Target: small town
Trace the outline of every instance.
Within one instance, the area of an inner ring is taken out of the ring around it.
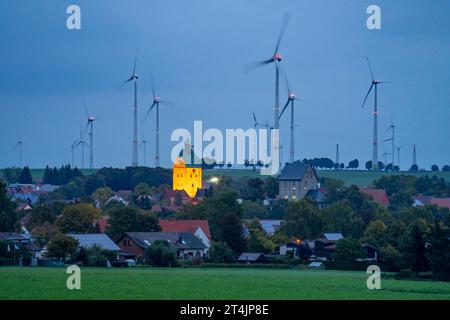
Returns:
[[[2,264],[41,266],[63,265],[74,263],[84,266],[111,267],[133,267],[140,265],[164,267],[223,266],[234,264],[291,268],[362,270],[375,263],[383,266],[382,270],[396,272],[400,276],[411,277],[415,276],[448,279],[448,265],[435,265],[443,253],[425,249],[435,241],[445,241],[439,237],[450,221],[450,185],[445,180],[426,175],[418,178],[407,174],[387,175],[374,181],[371,187],[345,186],[343,181],[329,178],[319,178],[316,169],[308,162],[287,163],[277,178],[232,178],[225,173],[236,169],[223,170],[224,174],[205,179],[202,166],[187,166],[185,157],[179,157],[171,170],[145,168],[109,169],[105,168],[87,176],[69,166],[45,170],[41,182],[34,181],[28,168],[15,170],[20,181],[6,185],[3,189],[1,245]],[[122,188],[129,184],[126,174],[134,175],[133,188]],[[421,244],[424,250],[415,251]],[[66,180],[66,184],[54,184]]]
[[[125,318],[134,317],[136,311],[161,312],[166,319],[277,319],[283,310],[301,318],[323,316],[355,315],[360,318],[385,312],[383,302],[409,301],[397,310],[433,312],[450,301],[450,155],[449,132],[450,8],[449,0],[419,1],[252,0],[240,1],[173,0],[95,1],[3,1],[0,12],[2,46],[0,63],[0,309],[26,311],[22,316],[35,317],[39,309],[51,315],[86,317],[88,303],[105,319],[108,311]],[[64,307],[61,313],[52,310],[58,305]],[[411,302],[429,300],[429,305]]]

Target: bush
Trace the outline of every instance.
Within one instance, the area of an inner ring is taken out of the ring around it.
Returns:
[[[145,258],[152,266],[163,267],[171,266],[175,266],[177,262],[176,258],[176,254],[175,250],[171,248],[167,241],[156,240],[158,241],[154,241],[152,245],[148,247],[145,251]]]
[[[78,252],[76,259],[75,258],[76,262],[81,263],[86,266],[99,267],[107,267],[107,261],[110,260],[110,261],[114,260],[116,253],[101,248],[101,247],[95,245],[90,248],[86,249],[81,248]]]
[[[14,262],[12,258],[0,257],[0,266],[4,266],[13,265],[14,263]]]
[[[209,250],[209,257],[208,261],[210,262],[217,263],[229,263],[234,261],[234,253],[231,249],[226,243],[222,242],[213,242],[210,247]]]

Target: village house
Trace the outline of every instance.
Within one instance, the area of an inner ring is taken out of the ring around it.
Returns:
[[[105,234],[99,233],[101,234],[69,234],[67,235],[77,240],[79,244],[79,248],[88,249],[96,246],[104,250],[110,251],[118,253],[122,250]]]
[[[36,245],[28,235],[26,235],[14,232],[0,232],[0,241],[5,241],[8,245],[8,250],[13,251],[18,251],[25,250],[31,254],[31,260],[30,265],[37,265],[37,259],[42,258],[42,248]]]
[[[324,233],[323,236],[315,240],[312,250],[316,258],[320,260],[332,260],[334,252],[336,248],[336,242],[344,238],[341,233]]]
[[[197,238],[201,240],[204,245],[208,248],[210,247],[212,238],[211,237],[209,225],[208,220],[183,220],[169,219],[165,220],[163,219],[158,220],[162,232],[188,232],[194,234]]]
[[[305,164],[300,161],[296,161],[292,163],[286,163],[285,167],[282,170],[278,178],[279,184],[279,196],[281,199],[292,200],[299,200],[305,197],[310,190],[315,190],[319,189],[318,184],[318,178],[315,171],[309,163]]]
[[[179,259],[187,259],[191,260],[195,258],[204,258],[207,252],[207,247],[193,234],[189,232],[127,232],[121,237],[116,242],[123,254],[126,254],[140,260],[144,260],[145,249],[152,245],[152,243],[159,240],[167,242],[171,248],[176,251],[176,257]]]
[[[250,264],[257,263],[265,263],[268,261],[264,254],[262,253],[254,253],[244,252],[238,257],[237,261],[240,263]]]
[[[385,190],[381,189],[361,188],[358,190],[363,194],[368,195],[375,202],[385,207],[385,208],[389,207],[390,203],[390,202],[387,195]]]

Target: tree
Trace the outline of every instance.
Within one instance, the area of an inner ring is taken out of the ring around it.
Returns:
[[[99,267],[103,267],[107,266],[107,260],[114,260],[116,253],[108,250],[104,249],[97,245],[93,245],[92,247],[86,248],[80,248],[75,258],[76,262],[81,262],[85,266]]]
[[[348,165],[348,168],[351,169],[357,169],[359,167],[359,163],[358,159],[353,159],[355,160],[350,161]]]
[[[45,223],[53,224],[56,221],[58,213],[55,211],[53,209],[50,205],[40,205],[33,208],[30,213],[30,219],[27,225],[25,226],[30,230],[31,230],[35,227],[41,225]]]
[[[226,213],[220,216],[218,221],[217,236],[216,238],[220,241],[227,243],[230,248],[236,253],[242,253],[245,249],[245,241],[243,236],[242,227],[239,216],[235,213],[231,212],[230,213]]]
[[[426,220],[422,219],[418,219],[410,225],[407,230],[405,235],[402,240],[402,247],[401,249],[403,262],[406,267],[411,269],[418,276],[418,272],[426,271],[428,268],[428,263],[425,255],[426,237],[425,239],[428,226]]]
[[[60,235],[60,232],[54,224],[50,224],[46,222],[41,225],[34,227],[31,232],[36,242],[39,246],[44,247],[50,240],[54,238],[58,235]]]
[[[226,243],[222,242],[214,242],[213,240],[210,247],[208,252],[209,256],[209,261],[215,263],[230,263],[234,262],[235,256],[233,251]]]
[[[150,246],[146,248],[145,253],[145,257],[148,262],[153,266],[161,267],[172,266],[176,264],[176,253],[174,249],[172,249],[167,241],[159,240],[155,240]]]
[[[99,187],[101,188],[97,188],[91,195],[92,199],[96,200],[101,204],[99,205],[104,205],[110,198],[114,196],[114,192],[108,187]]]
[[[336,202],[322,210],[323,215],[324,227],[324,231],[329,232],[341,232],[344,236],[349,237],[360,238],[362,234],[364,225],[363,220],[355,212],[350,204],[350,202],[346,200]]]
[[[250,252],[256,252],[271,253],[275,250],[275,245],[265,233],[264,231],[257,229],[250,229],[250,237],[249,235],[247,250]]]
[[[387,227],[383,221],[379,220],[374,220],[376,221],[373,221],[369,224],[364,232],[363,241],[368,244],[375,247],[380,248],[385,243],[385,239],[384,238]]]
[[[429,244],[430,248],[427,254],[430,264],[434,279],[442,281],[450,281],[450,241],[448,229],[440,222],[436,219],[434,225],[429,238]]]
[[[318,208],[311,200],[305,198],[298,201],[288,203],[287,214],[282,229],[285,234],[291,237],[299,237],[305,239],[310,239],[319,235],[322,230],[323,221]]]
[[[116,240],[122,236],[126,232],[132,231],[137,232],[151,232],[160,231],[161,227],[159,226],[157,218],[153,214],[144,212],[139,209],[128,207],[124,207],[120,208],[116,208],[112,209],[108,212],[110,217],[109,220],[109,225],[107,230],[107,234],[113,239]]]
[[[268,178],[264,180],[263,190],[267,198],[272,199],[274,199],[278,194],[278,180],[273,177],[268,177]]]
[[[64,208],[61,214],[56,221],[56,224],[60,231],[64,233],[89,233],[95,231],[95,226],[94,222],[101,217],[101,213],[99,209],[95,208],[93,205],[81,203],[68,206]]]
[[[431,166],[431,171],[435,172],[439,171],[439,167],[438,166],[434,164],[434,165]]]
[[[5,168],[3,171],[3,176],[7,183],[17,183],[19,180],[19,178],[21,171],[19,168]]]
[[[349,237],[336,241],[336,248],[334,254],[334,258],[338,260],[343,260],[352,261],[359,258],[363,257],[362,247],[360,241],[350,237]]]
[[[0,232],[9,232],[14,231],[17,221],[17,216],[14,205],[10,200],[7,195],[6,190],[6,186],[2,180],[0,180]]]
[[[66,236],[62,234],[58,234],[49,242],[47,246],[48,254],[50,257],[54,257],[60,259],[64,259],[68,257],[72,257],[76,255],[78,245],[78,241],[72,237]]]
[[[33,183],[32,178],[31,172],[30,171],[28,167],[29,166],[25,166],[22,170],[19,177],[19,183],[22,184],[31,184]]]
[[[418,170],[418,165],[417,164],[413,164],[410,168],[409,171],[413,172],[417,172]]]
[[[442,167],[442,171],[448,171],[446,172],[450,171],[450,165],[445,165]]]
[[[246,181],[246,183],[244,189],[242,193],[242,198],[248,200],[255,201],[264,199],[264,195],[263,188],[264,182],[259,178],[251,178]]]

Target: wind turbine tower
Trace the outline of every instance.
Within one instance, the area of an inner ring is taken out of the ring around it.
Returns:
[[[396,125],[392,124],[388,127],[388,130],[392,130],[392,134],[391,138],[385,140],[387,143],[387,141],[391,141],[392,147],[392,166],[396,165],[395,164],[395,126]]]
[[[146,164],[146,146],[147,140],[143,138],[142,139],[141,144],[140,144],[143,148],[143,165],[145,168]]]
[[[417,165],[416,152],[416,145],[413,145],[413,156],[412,165]]]
[[[375,80],[371,66],[368,57],[367,60],[371,76],[372,81],[369,89],[363,102],[362,107],[363,108],[371,91],[374,89],[374,107],[373,116],[374,114],[373,123],[373,133],[372,156],[372,170],[378,170],[378,84],[389,83],[387,82]]]
[[[154,83],[152,78],[152,86],[153,102],[149,109],[146,113],[144,118],[144,122],[145,120],[153,109],[156,107],[156,121],[155,142],[155,166],[156,168],[160,167],[159,137],[160,133],[159,120],[159,108],[160,104],[167,105],[173,105],[172,103],[165,100],[162,100],[160,96],[156,94]]]
[[[281,62],[282,58],[281,54],[278,52],[283,37],[288,23],[290,18],[289,14],[285,14],[283,20],[281,28],[275,48],[273,55],[269,59],[262,61],[250,64],[246,66],[245,71],[248,72],[261,66],[273,63],[275,64],[275,97],[274,120],[273,129],[279,129],[280,108],[279,99],[279,78],[280,74],[279,63]],[[276,143],[274,147],[276,153],[280,154],[280,143],[278,140],[278,146]]]
[[[89,169],[93,169],[93,155],[94,151],[93,140],[94,130],[93,126],[95,119],[95,117],[94,116],[89,114],[87,109],[85,106],[85,110],[87,117],[86,131],[88,128],[89,130],[88,134],[89,136],[89,148],[90,152],[89,157]]]
[[[129,79],[125,81],[125,83],[132,82],[134,83],[134,96],[133,119],[133,130],[132,153],[132,166],[137,168],[138,164],[138,126],[137,122],[138,117],[138,113],[137,108],[138,110],[137,99],[137,81],[139,78],[136,72],[137,57],[137,53],[136,52],[134,63],[133,70],[132,74]]]
[[[295,100],[299,100],[291,89],[287,76],[285,72],[283,72],[285,81],[287,87],[288,95],[288,99],[281,112],[279,117],[280,119],[287,108],[290,104],[290,163],[293,163],[295,160],[294,139],[294,126],[295,128],[294,119],[294,102]],[[278,65],[278,66],[281,72],[282,71],[281,66],[282,65]]]
[[[336,144],[336,156],[335,163],[340,164],[339,149],[339,144]]]
[[[19,153],[19,167],[22,168],[22,155],[23,141],[19,135],[18,137],[18,141],[16,145],[17,149],[18,147]]]

